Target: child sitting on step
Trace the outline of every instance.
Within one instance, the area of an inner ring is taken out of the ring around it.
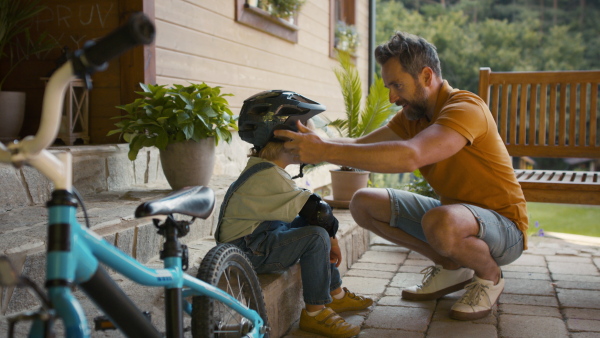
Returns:
[[[273,90],[259,93],[245,100],[238,121],[240,138],[253,145],[247,165],[239,178],[230,187],[222,204],[215,236],[218,243],[229,242],[239,247],[247,254],[257,273],[267,273],[283,270],[300,261],[305,307],[302,311],[299,325],[302,330],[330,337],[351,337],[360,333],[360,327],[346,322],[338,313],[346,311],[367,309],[373,303],[372,299],[356,295],[341,286],[342,282],[338,268],[343,258],[336,237],[338,223],[329,205],[307,190],[299,188],[284,169],[291,164],[299,164],[298,158],[284,148],[284,140],[273,139],[273,129],[295,129],[297,119],[306,124],[311,117],[325,110],[323,105],[290,91]]]

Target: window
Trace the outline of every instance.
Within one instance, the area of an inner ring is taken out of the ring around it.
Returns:
[[[335,49],[347,50],[352,56],[358,42],[358,36],[355,28],[356,14],[355,16],[356,9],[355,0],[330,0],[330,57],[335,57]]]
[[[277,17],[266,11],[256,6],[257,1],[245,0],[236,0],[236,21],[248,26],[294,43],[297,43],[298,39],[298,26],[293,23],[297,23],[298,17],[297,13],[293,16],[293,20],[290,21]]]

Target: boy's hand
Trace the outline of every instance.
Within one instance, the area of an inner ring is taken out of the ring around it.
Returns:
[[[331,240],[330,263],[335,263],[338,268],[342,261],[342,255],[341,250],[338,244],[337,239],[333,238],[330,238]]]

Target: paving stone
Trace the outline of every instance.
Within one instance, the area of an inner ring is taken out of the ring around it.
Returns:
[[[458,322],[460,321],[444,322],[436,321],[431,323],[426,336],[429,338],[449,338],[480,337],[492,338],[497,337],[497,330],[495,325],[483,324],[473,324],[470,322]]]
[[[525,305],[513,304],[499,304],[499,312],[502,314],[525,315],[545,317],[550,317],[563,318],[558,308],[554,307],[538,306]]]
[[[413,332],[401,330],[395,330],[379,329],[369,328],[362,330],[358,337],[363,338],[396,338],[400,337],[407,338],[420,338],[425,337],[423,333]]]
[[[161,240],[161,236],[157,234],[156,229],[153,224],[146,224],[138,227],[137,231],[136,242],[134,245],[135,258],[142,263],[148,262],[151,258],[159,254]]]
[[[374,251],[366,251],[361,257],[359,261],[360,263],[369,262],[381,263],[398,264],[402,264],[406,260],[407,256],[405,253],[390,252]]]
[[[392,287],[387,287],[384,293],[385,296],[400,296],[402,291],[402,288]]]
[[[524,265],[527,266],[546,266],[546,260],[544,256],[535,255],[524,253],[517,260],[510,264],[512,266]]]
[[[419,307],[402,307],[376,306],[365,321],[365,326],[368,328],[395,329],[399,329],[424,333],[427,329],[433,310]]]
[[[570,319],[585,319],[600,320],[600,310],[588,309],[583,309],[567,308],[565,309],[564,310],[565,318]]]
[[[0,164],[0,180],[2,189],[0,189],[0,212],[8,211],[32,204],[28,197],[28,193],[25,188],[21,180],[21,172],[13,167],[5,164]]]
[[[557,293],[558,299],[560,303],[563,307],[582,308],[600,309],[600,290],[579,290],[561,289],[557,289]]]
[[[526,252],[533,255],[548,256],[554,255],[556,252],[556,250],[555,249],[547,248],[529,248]]]
[[[586,257],[576,256],[565,256],[553,255],[551,256],[547,256],[546,259],[549,262],[557,262],[576,263],[590,263],[591,259]]]
[[[409,254],[410,250],[406,248],[398,246],[378,245],[372,245],[370,249],[371,250],[375,251],[394,252],[404,253]]]
[[[436,300],[424,301],[410,301],[404,300],[399,296],[384,296],[378,301],[377,305],[388,306],[418,307],[425,308],[433,311],[436,306]]]
[[[455,320],[450,318],[449,316],[452,306],[456,303],[457,299],[446,296],[445,297],[437,301],[437,305],[432,319],[433,322],[437,321],[454,322],[458,322]],[[469,323],[480,324],[484,324],[491,325],[496,328],[497,324],[498,306],[496,305],[492,308],[492,312],[487,316],[477,320],[472,321],[468,321]]]
[[[411,273],[413,273],[420,274],[422,279],[423,276],[422,271],[426,266],[412,265],[402,265],[398,270],[398,272]]]
[[[426,260],[426,261],[430,262],[429,265],[432,265],[431,260],[430,260],[426,257],[419,253],[415,251],[411,251],[409,254],[408,259]]]
[[[375,247],[383,246],[387,246],[398,247],[398,245],[390,241],[379,236],[372,236],[370,240],[370,244]]]
[[[506,266],[502,266],[502,270],[505,271],[518,272],[537,273],[548,274],[549,272],[548,268],[541,266],[524,266],[512,265],[508,265]]]
[[[135,176],[133,162],[124,156],[117,156],[109,156],[106,160],[107,173],[106,181],[107,179],[108,190],[121,190],[126,189],[130,187],[135,184]]]
[[[390,283],[390,286],[395,287],[402,288],[406,288],[414,285],[421,284],[423,276],[422,274],[412,273],[408,273],[398,272],[394,277]]]
[[[394,272],[398,270],[398,265],[394,264],[371,263],[363,263],[359,262],[352,265],[352,269],[370,270],[383,271]]]
[[[555,284],[557,288],[568,289],[579,289],[596,290],[600,290],[600,283],[598,282],[593,282],[573,281],[556,281]]]
[[[404,263],[405,266],[417,266],[423,268],[433,265],[432,261],[420,259],[416,259],[410,258],[412,259],[407,259]]]
[[[367,270],[358,269],[352,268],[353,269],[347,271],[345,275],[346,276],[358,277],[377,278],[390,280],[395,274],[394,272],[385,271]]]
[[[499,336],[502,337],[545,338],[549,337],[558,338],[563,337],[567,338],[569,335],[565,324],[563,320],[559,318],[549,317],[522,316],[512,315],[499,315]]]
[[[571,334],[571,338],[598,338],[598,333],[594,332],[576,332]]]
[[[594,320],[574,319],[568,319],[567,322],[567,326],[569,330],[578,331],[589,331],[596,332],[600,333],[600,320]]]
[[[519,304],[523,305],[544,306],[558,307],[558,302],[555,297],[543,296],[517,295],[519,294],[502,294],[499,300],[499,304]]]
[[[507,271],[503,270],[504,279],[505,278],[519,279],[536,280],[545,280],[550,281],[551,279],[549,274],[545,273],[535,273],[523,272]]]
[[[582,275],[562,274],[552,274],[552,279],[556,281],[579,281],[589,283],[600,283],[600,276],[591,276],[587,275],[583,276]]]
[[[389,282],[389,279],[367,278],[361,277],[343,276],[343,286],[348,288],[350,291],[359,295],[381,295],[384,291]]]
[[[105,160],[96,156],[82,156],[73,158],[73,166],[79,169],[73,171],[73,185],[83,194],[90,194],[108,190],[106,178],[106,169]]]
[[[561,262],[548,262],[548,268],[552,274],[564,274],[583,275],[600,276],[600,273],[595,265],[591,263],[583,263]]]
[[[539,295],[543,295],[550,296],[555,294],[554,287],[550,281],[538,280],[531,280],[524,282],[518,279],[511,279],[505,278],[505,283],[504,294],[516,294]]]
[[[574,249],[564,248],[566,249],[557,250],[556,255],[573,256],[577,256],[579,253],[579,251]]]

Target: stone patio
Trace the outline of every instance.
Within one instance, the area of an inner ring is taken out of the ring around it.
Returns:
[[[346,320],[362,326],[360,337],[388,338],[397,337],[487,337],[570,337],[575,338],[600,337],[600,238],[548,233],[543,237],[530,237],[530,248],[515,262],[503,268],[506,284],[505,290],[492,314],[486,318],[470,322],[463,322],[450,319],[448,315],[450,307],[465,291],[457,292],[435,301],[411,302],[402,300],[401,295],[402,288],[421,282],[420,271],[432,263],[422,256],[377,237],[372,238],[370,249],[345,274],[344,285],[354,292],[370,296],[377,300],[376,304],[367,311],[344,314]],[[299,330],[296,323],[294,327],[285,337],[289,338],[315,336]]]

